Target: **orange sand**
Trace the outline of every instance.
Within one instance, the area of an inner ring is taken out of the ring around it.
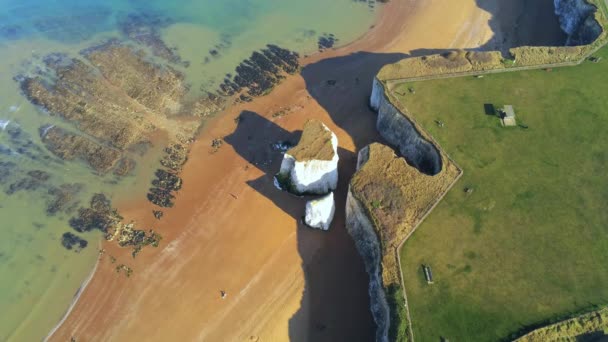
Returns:
[[[483,44],[492,36],[486,23],[490,15],[477,7],[475,0],[394,0],[383,8],[375,26],[357,41],[344,47],[308,57],[302,60],[307,66],[300,75],[289,77],[269,95],[230,109],[210,122],[195,143],[182,175],[184,182],[174,208],[165,211],[165,217],[157,222],[152,215],[153,206],[146,201],[119,205],[122,214],[142,226],[152,226],[165,237],[158,249],[146,248],[133,260],[127,250],[108,244],[95,274],[65,321],[49,339],[67,342],[72,336],[78,341],[240,341],[373,340],[374,327],[368,307],[367,276],[353,243],[344,228],[345,192],[356,161],[355,151],[370,142],[380,140],[375,131],[375,116],[367,107],[372,78],[381,66],[405,57],[391,52],[407,52],[421,48],[472,47]],[[280,155],[262,153],[274,139],[280,139],[301,128],[308,118],[318,118],[337,134],[340,145],[340,186],[336,194],[337,212],[331,231],[321,232],[302,227],[298,219],[303,215],[305,201],[274,189],[271,175],[279,169]],[[217,153],[211,154],[211,139],[231,135]],[[130,278],[115,272],[115,265],[128,264],[135,271]],[[270,165],[251,166],[245,158],[263,162],[266,155],[273,157]],[[237,131],[234,119],[243,110],[259,114],[245,114]],[[287,107],[289,115],[274,119],[271,114]],[[219,290],[226,290],[227,298],[220,299]],[[337,81],[335,86],[326,85],[329,78]],[[107,255],[115,256],[118,260],[113,265]]]

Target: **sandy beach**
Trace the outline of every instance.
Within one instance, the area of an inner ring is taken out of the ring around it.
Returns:
[[[501,13],[512,13],[498,7],[498,0],[393,0],[382,8],[375,25],[361,38],[346,46],[304,58],[302,74],[289,77],[269,95],[233,107],[210,121],[194,144],[182,174],[184,185],[173,208],[166,211],[162,221],[156,221],[151,214],[153,207],[148,201],[118,204],[122,215],[144,226],[153,227],[164,236],[159,249],[146,248],[133,260],[129,251],[108,243],[94,275],[67,317],[49,339],[56,341],[122,341],[185,341],[194,340],[217,341],[369,341],[373,339],[374,327],[368,307],[367,275],[353,242],[344,227],[344,204],[348,182],[354,170],[357,150],[369,143],[382,140],[375,131],[375,115],[367,107],[372,80],[380,67],[410,55],[453,48],[491,47],[501,34],[493,23]],[[287,139],[297,140],[298,132],[309,118],[319,119],[337,134],[340,146],[340,183],[336,193],[337,207],[335,219],[330,232],[314,231],[300,224],[306,202],[274,188],[272,176],[279,168],[281,155],[270,148],[272,142]],[[121,263],[128,264],[135,271],[130,278],[116,273],[115,266]],[[215,153],[211,153],[211,140],[222,137],[225,144]],[[286,114],[278,118],[272,114],[284,110]],[[110,262],[108,255],[117,257],[116,265]],[[228,297],[220,299],[220,290],[226,291]]]

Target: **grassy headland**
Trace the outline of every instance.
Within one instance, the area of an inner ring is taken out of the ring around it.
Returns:
[[[608,137],[603,133],[608,127],[608,101],[604,95],[608,90],[604,75],[608,72],[608,49],[604,48],[595,54],[605,60],[599,63],[586,62],[577,67],[495,74],[480,78],[468,77],[399,84],[392,92],[406,105],[414,119],[430,133],[464,170],[464,177],[405,244],[401,252],[402,268],[416,341],[436,341],[443,337],[452,340],[494,341],[509,337],[546,322],[596,305],[608,303],[608,217],[606,213],[608,180],[602,172],[608,164]],[[514,105],[520,127],[503,128],[495,115],[486,115],[485,104]],[[420,264],[431,264],[435,278],[435,285],[426,285]],[[415,88],[415,95],[406,91],[411,87]]]

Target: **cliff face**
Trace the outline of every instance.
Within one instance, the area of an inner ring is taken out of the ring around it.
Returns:
[[[555,12],[559,19],[561,28],[568,36],[566,44],[572,46],[590,44],[598,38],[602,32],[601,26],[595,18],[596,7],[590,4],[585,0],[554,0]]]
[[[388,342],[388,331],[390,324],[390,313],[383,285],[381,263],[382,257],[380,244],[372,223],[367,216],[361,203],[354,197],[349,187],[346,205],[346,228],[355,241],[358,252],[362,256],[366,270],[370,278],[369,286],[370,304],[372,315],[377,327],[376,334],[376,342]]]
[[[373,84],[372,95],[370,99],[370,104],[373,109],[377,110],[378,114],[377,123],[377,129],[382,136],[391,144],[397,147],[401,155],[412,165],[422,172],[428,175],[434,175],[440,172],[442,168],[442,160],[439,152],[434,145],[424,139],[414,126],[386,97],[382,83],[375,79]]]
[[[278,176],[279,181],[281,185],[291,192],[298,194],[326,194],[333,190],[337,187],[338,177],[337,167],[339,158],[337,152],[338,141],[336,135],[327,128],[323,123],[316,121],[308,121],[304,128],[300,142],[296,146],[285,153]]]

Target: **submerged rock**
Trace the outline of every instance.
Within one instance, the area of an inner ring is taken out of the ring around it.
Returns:
[[[63,212],[70,213],[75,209],[78,204],[76,197],[78,193],[82,190],[83,186],[82,184],[63,184],[58,187],[52,187],[48,190],[48,194],[51,196],[51,200],[47,203],[47,207],[46,211],[48,215],[53,215],[59,212]]]
[[[338,172],[337,167],[339,158],[337,152],[338,141],[336,135],[325,126],[321,121],[311,120],[305,124],[300,142],[294,147],[288,150],[285,154],[277,178],[282,188],[295,194],[326,194],[337,187],[338,177]]]
[[[74,250],[75,252],[79,252],[83,249],[87,247],[88,243],[87,241],[70,232],[65,232],[62,236],[61,242],[64,247],[69,250]]]
[[[307,202],[306,206],[305,217],[305,222],[309,227],[314,228],[325,230],[329,229],[334,216],[335,210],[335,203],[334,199],[333,192],[330,192],[329,194],[321,198],[313,200]]]

